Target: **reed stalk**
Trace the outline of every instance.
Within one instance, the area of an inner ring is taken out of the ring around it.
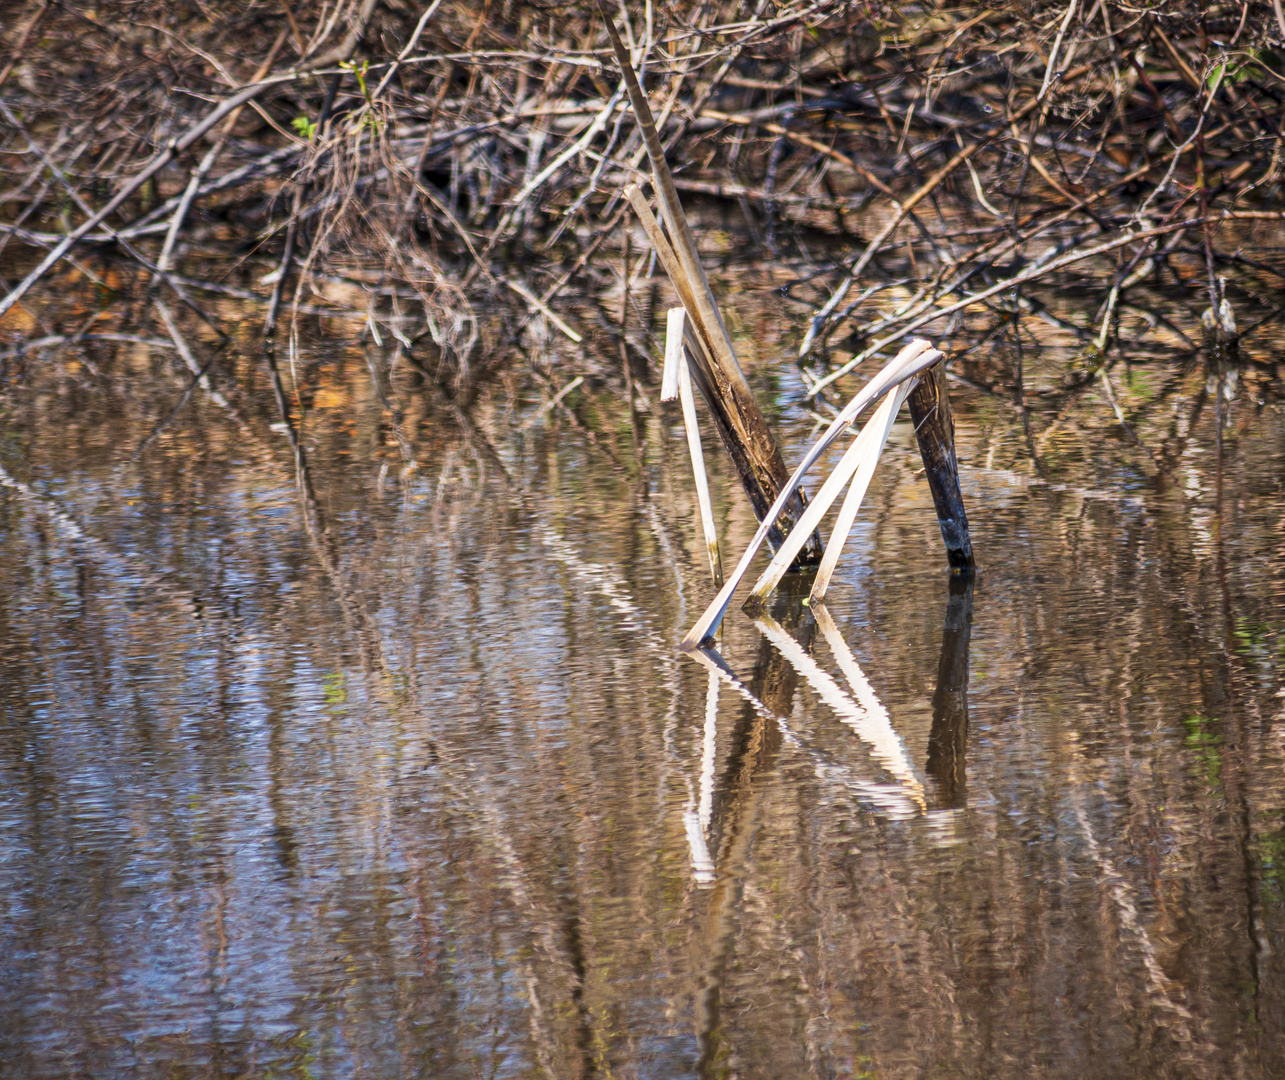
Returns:
[[[883,449],[902,405],[919,383],[902,383],[895,393],[887,395],[876,412],[863,428],[860,436],[853,446],[857,458],[848,490],[834,525],[810,593],[810,602],[815,605],[824,600],[831,579]],[[858,446],[864,439],[867,444],[858,451]]]
[[[704,613],[683,639],[682,647],[688,650],[699,648],[711,636],[723,619],[732,596],[766,537],[772,522],[801,482],[807,471],[842,432],[869,405],[895,386],[913,377],[941,359],[942,354],[920,338],[909,344],[864,387],[836,417],[827,430],[806,454],[760,525],[733,572]]]

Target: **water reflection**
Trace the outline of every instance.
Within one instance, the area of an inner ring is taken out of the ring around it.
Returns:
[[[715,650],[705,649],[692,655],[710,670],[702,759],[702,809],[707,778],[711,785],[715,753],[717,692],[723,678],[745,698],[732,737],[719,800],[709,800],[709,815],[687,816],[694,880],[712,886],[700,939],[708,953],[703,997],[698,1012],[699,1077],[723,1075],[735,1051],[720,1023],[723,972],[734,945],[750,843],[758,811],[758,795],[784,741],[808,754],[807,741],[791,729],[797,685],[805,681],[869,750],[874,764],[895,778],[900,787],[848,778],[847,786],[874,812],[897,820],[928,812],[923,787],[887,712],[856,661],[824,604],[805,609],[799,581],[786,580],[794,589],[779,598],[775,616],[759,612],[754,620],[762,635],[750,680],[744,684]],[[951,806],[963,804],[964,745],[967,734],[966,686],[973,575],[953,576],[934,712],[934,733],[930,738],[929,763],[941,765],[939,720],[950,726],[949,768],[952,772]],[[819,628],[852,690],[850,696],[810,655]],[[822,775],[833,784],[840,773],[832,763]],[[710,855],[709,836],[716,837],[716,858]]]
[[[974,582],[945,576],[929,495],[913,472],[913,435],[898,428],[825,607],[805,608],[806,581],[779,594],[768,618],[729,618],[718,654],[678,655],[676,643],[710,592],[687,466],[658,413],[643,413],[647,484],[550,410],[535,424],[500,391],[459,408],[500,459],[504,474],[434,388],[370,387],[360,351],[318,371],[302,423],[285,369],[286,416],[267,388],[234,419],[225,408],[179,381],[169,402],[60,391],[53,370],[7,415],[0,478],[0,1055],[13,1076],[1029,1076],[1273,1076],[1285,1069],[1285,814],[1283,428],[1229,400],[1220,498],[1211,410],[1192,416],[1204,374],[1195,371],[1139,437],[1173,455],[1171,487],[1140,481],[1134,444],[1105,447],[1085,463],[1055,431],[1040,447],[1045,476],[1031,477],[1020,420],[983,398],[956,410],[982,575]],[[721,531],[734,545],[754,524],[738,499],[716,498]],[[599,420],[599,441],[633,438],[626,416]],[[805,443],[802,416],[784,422],[791,446]],[[737,491],[715,467],[715,492]]]
[[[716,855],[713,887],[706,895],[704,914],[700,918],[692,969],[703,973],[696,1011],[698,1057],[696,1072],[701,1078],[725,1071],[729,1046],[721,1021],[724,973],[738,935],[738,914],[744,898],[743,883],[747,872],[762,794],[781,745],[781,730],[773,717],[791,712],[798,678],[792,667],[764,640],[760,645],[750,681],[732,731],[725,770],[711,816]],[[794,600],[786,620],[795,623],[802,608],[801,597]],[[707,663],[720,666],[717,655],[700,654]],[[736,679],[729,669],[723,669],[730,679]]]
[[[932,699],[932,726],[928,741],[926,771],[936,782],[939,805],[944,808],[959,808],[966,805],[966,758],[968,731],[968,688],[969,648],[972,630],[974,575],[950,575],[949,594],[943,626],[941,650],[935,690]]]

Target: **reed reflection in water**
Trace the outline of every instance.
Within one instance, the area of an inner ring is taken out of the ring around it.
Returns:
[[[944,575],[929,496],[913,475],[912,434],[899,424],[825,607],[805,608],[799,581],[758,622],[733,613],[716,654],[679,655],[675,645],[709,598],[708,572],[681,448],[650,414],[648,487],[586,440],[540,426],[482,445],[498,421],[482,409],[471,434],[441,435],[445,414],[401,421],[423,460],[399,482],[369,460],[380,404],[313,416],[293,438],[248,435],[209,400],[130,460],[154,427],[122,405],[33,397],[9,425],[0,531],[0,1054],[11,1076],[1029,1076],[1270,1076],[1282,1072],[1282,788],[1283,432],[1269,423],[1227,436],[1225,463],[1186,454],[1169,489],[1114,484],[1084,468],[1056,473],[1056,439],[1041,445],[1047,476],[1023,472],[1024,438],[1009,416],[976,405],[957,414],[982,575],[972,584]],[[736,500],[717,498],[721,534],[742,545],[754,523]],[[790,446],[806,443],[802,417],[786,423]],[[713,491],[733,492],[734,479],[712,467]]]

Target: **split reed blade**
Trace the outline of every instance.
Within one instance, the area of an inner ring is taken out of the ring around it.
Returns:
[[[878,439],[878,448],[861,457],[830,536],[810,594],[810,603],[814,605],[823,601],[831,578],[889,435],[902,406],[918,383],[918,379],[901,384],[895,394],[888,396],[862,431],[860,439],[870,433],[872,441]]]
[[[686,313],[683,307],[669,309],[667,313],[665,349],[660,396],[662,402],[675,400],[678,396],[678,371],[683,349],[683,344],[686,322]]]
[[[711,373],[717,368],[710,339],[695,301],[693,285],[637,184],[626,185],[624,193],[633,208],[651,243],[659,261],[677,292],[686,314],[685,332],[690,342],[695,341],[697,350],[692,355]],[[665,385],[662,379],[662,391]]]
[[[692,466],[699,510],[711,573],[716,588],[722,585],[723,577],[718,541],[705,465],[687,356],[685,311],[681,308],[675,308],[668,311],[665,364],[662,380],[662,400],[672,400],[675,395],[680,398],[684,425]]]
[[[681,642],[681,647],[686,650],[699,648],[721,623],[732,596],[776,519],[800,484],[806,472],[847,426],[870,404],[896,385],[917,375],[944,356],[923,339],[914,339],[899,353],[850,401],[800,463],[768,511],[733,573],[727,580],[711,604]]]
[[[699,432],[691,378],[684,349],[679,360],[679,392],[702,524],[712,578],[716,589],[723,584],[723,574],[717,534],[712,508],[712,503],[703,456],[703,450]]]
[[[804,514],[754,586],[747,604],[764,600],[780,581],[800,548],[853,476],[864,468],[868,476],[872,475],[885,443],[894,418],[916,383],[916,379],[901,383],[896,391],[886,396],[873,417],[869,420],[820,489],[809,503]]]

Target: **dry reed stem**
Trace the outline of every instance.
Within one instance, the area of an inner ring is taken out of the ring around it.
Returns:
[[[914,340],[891,361],[849,402],[805,456],[764,518],[733,572],[704,613],[683,639],[682,647],[687,650],[698,648],[713,634],[721,622],[731,598],[776,518],[801,482],[808,469],[852,421],[870,404],[898,384],[913,377],[943,357],[922,339]]]
[[[683,308],[673,308],[667,314],[665,365],[661,393],[662,401],[680,398],[684,427],[692,466],[699,513],[712,578],[716,588],[722,585],[723,577],[721,559],[692,386],[687,360],[688,334],[686,314]]]
[[[857,461],[847,493],[837,516],[810,594],[810,601],[815,605],[824,600],[830,582],[883,449],[900,409],[916,385],[916,380],[901,384],[895,393],[887,395],[875,413],[863,428],[852,449],[865,440],[867,445],[857,452]]]
[[[672,245],[685,274],[696,310],[700,330],[718,365],[718,372],[725,379],[737,381],[747,396],[749,392],[701,262],[684,212],[644,93],[633,70],[629,55],[620,39],[604,0],[596,0],[623,76],[637,122],[642,132],[652,168],[652,177],[664,208]]]
[[[818,525],[843,489],[860,469],[872,475],[895,415],[917,381],[912,379],[900,384],[893,393],[889,393],[837,464],[810,502],[798,527],[809,532]],[[786,544],[780,548],[750,591],[749,604],[762,603],[787,571],[796,552],[791,538],[787,538]]]

